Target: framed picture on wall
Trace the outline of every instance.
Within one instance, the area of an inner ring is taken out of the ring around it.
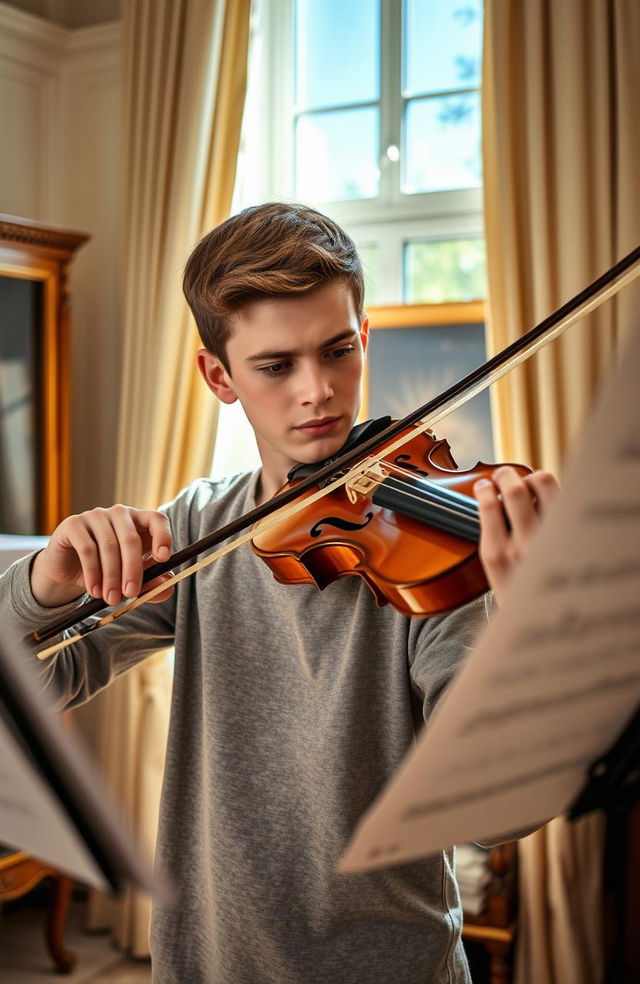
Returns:
[[[370,338],[363,384],[362,420],[390,414],[396,420],[433,398],[486,361],[484,314],[483,301],[463,303],[369,307]],[[437,438],[446,438],[459,468],[469,469],[479,461],[495,461],[490,413],[489,392],[486,390],[442,420],[434,428]]]

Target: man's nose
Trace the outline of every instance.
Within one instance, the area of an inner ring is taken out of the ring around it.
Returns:
[[[301,389],[302,403],[318,406],[329,400],[335,394],[328,367],[311,366],[304,370]]]

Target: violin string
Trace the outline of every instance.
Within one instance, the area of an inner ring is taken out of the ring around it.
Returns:
[[[448,506],[436,500],[427,498],[413,490],[407,491],[395,488],[384,483],[387,488],[399,495],[406,508],[407,501],[418,503],[418,508],[407,512],[420,522],[431,523],[445,531],[476,542],[478,541],[480,528],[479,519],[471,514],[464,513],[455,507]],[[385,506],[403,513],[403,505],[395,500],[385,501],[374,493],[373,503]],[[425,503],[428,508],[424,510]]]
[[[479,513],[478,506],[475,499],[465,496],[466,502],[457,502],[454,496],[463,499],[462,495],[445,487],[429,488],[427,482],[418,484],[410,482],[403,478],[394,475],[385,480],[385,484],[402,495],[411,497],[432,506],[437,510],[449,512],[457,516],[472,519],[477,519]]]
[[[421,509],[422,503],[418,502],[418,508],[412,509],[411,499],[407,498],[400,506],[395,506],[392,510],[395,514],[407,516],[414,519],[420,523],[427,523],[438,531],[451,534],[474,543],[478,543],[480,536],[480,525],[470,520],[462,520],[443,515],[430,513],[426,516]],[[386,506],[390,505],[381,500],[374,500],[379,505]]]
[[[440,485],[434,480],[427,479],[420,483],[434,496],[457,504],[461,512],[466,512],[471,515],[477,514],[478,510],[478,506],[477,502],[473,497],[460,492],[445,485]]]
[[[392,490],[396,492],[403,498],[410,499],[428,507],[432,510],[431,514],[444,513],[448,514],[455,518],[465,520],[472,523],[476,522],[479,527],[479,519],[472,514],[463,512],[454,506],[450,506],[436,499],[422,494],[410,488],[406,490],[389,486]]]
[[[393,484],[401,494],[411,494],[417,497],[421,497],[427,504],[432,504],[435,508],[445,510],[462,517],[476,518],[478,515],[478,507],[457,502],[452,498],[447,498],[445,489],[442,495],[427,488],[423,488],[417,487],[405,482],[400,482],[396,479]]]

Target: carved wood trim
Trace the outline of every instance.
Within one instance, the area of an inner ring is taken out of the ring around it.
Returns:
[[[37,247],[62,251],[69,256],[89,239],[88,235],[83,233],[51,227],[34,221],[0,213],[0,243]]]

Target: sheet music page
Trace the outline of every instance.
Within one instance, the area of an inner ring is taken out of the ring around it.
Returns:
[[[4,846],[22,850],[49,863],[56,869],[92,886],[108,891],[110,887],[103,874],[48,786],[30,762],[4,720],[0,718],[0,841]]]
[[[0,619],[0,844],[22,850],[85,883],[108,891],[112,890],[110,878],[119,890],[127,883],[146,889],[165,899],[169,897],[168,887],[152,875],[150,860],[133,840],[96,775],[91,759],[73,735],[63,731],[59,719],[48,706],[27,655],[15,641],[9,640]]]
[[[0,715],[0,844],[22,850],[51,864],[56,868],[92,886],[105,890],[109,887],[100,869],[68,820],[48,786],[33,767],[4,719]],[[0,572],[15,560],[34,550],[42,549],[48,541],[49,537],[0,534]]]
[[[544,521],[522,567],[516,573],[501,611],[497,612],[443,698],[431,722],[383,794],[362,818],[340,864],[341,872],[357,871],[402,862],[473,840],[493,837],[543,822],[566,811],[584,784],[588,765],[609,748],[632,715],[640,699],[640,331],[630,332],[622,358],[607,380],[600,398],[563,478],[561,494]]]

